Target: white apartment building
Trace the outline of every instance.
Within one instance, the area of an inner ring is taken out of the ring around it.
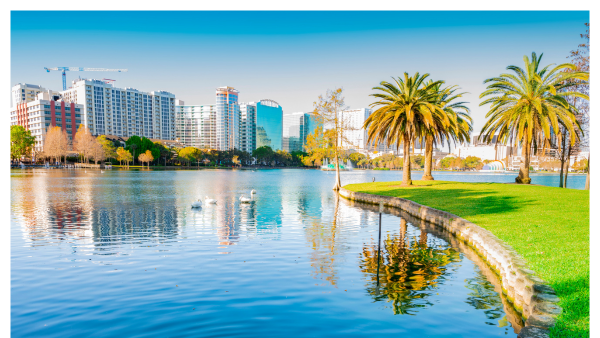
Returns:
[[[242,151],[245,151],[251,153],[256,149],[256,113],[257,109],[256,104],[240,103],[240,118],[239,141],[239,145],[237,148]]]
[[[37,100],[37,95],[42,92],[47,90],[39,85],[35,85],[23,83],[20,83],[12,87],[12,106],[13,108],[17,106],[17,104],[31,102]],[[57,92],[52,92],[53,94]]]
[[[135,135],[154,139],[175,140],[175,95],[169,92],[161,91],[143,92],[133,88],[116,88],[110,83],[104,81],[92,79],[79,79],[72,82],[73,86],[67,90],[60,93],[65,101],[83,105],[83,112],[82,121],[90,130],[93,135],[100,135],[107,134],[126,137]]]
[[[216,149],[217,145],[216,122],[216,105],[185,105],[184,101],[180,100],[176,100],[176,112],[175,135],[177,140],[186,146],[190,146],[202,149]]]
[[[68,138],[72,140],[76,132],[78,127],[82,122],[81,118],[84,105],[66,102],[58,95],[49,90],[38,92],[34,100],[17,103],[15,107],[11,109],[11,125],[21,125],[35,137],[34,151],[42,151],[47,131],[50,126],[55,126],[60,127],[67,132]]]

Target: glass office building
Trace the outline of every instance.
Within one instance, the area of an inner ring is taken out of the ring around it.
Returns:
[[[283,149],[289,152],[296,151],[304,151],[304,146],[306,143],[307,135],[315,130],[316,124],[313,115],[300,112],[287,114],[283,115]]]
[[[233,88],[225,86],[217,88],[216,93],[216,150],[228,150],[239,147],[239,135],[240,119],[238,99],[239,92]]]
[[[268,146],[275,150],[279,150],[283,149],[283,139],[282,135],[283,127],[283,111],[281,106],[276,102],[272,100],[262,100],[254,104],[256,105],[256,148],[263,146]]]

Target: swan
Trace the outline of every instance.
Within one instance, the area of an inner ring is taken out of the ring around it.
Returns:
[[[251,191],[251,195],[256,194],[256,190],[252,189]]]
[[[201,208],[202,204],[201,200],[199,198],[198,200],[192,203],[191,206],[193,208]]]
[[[248,198],[243,195],[241,196],[240,196],[239,200],[243,203],[248,203],[253,202],[252,198]]]
[[[216,204],[217,202],[217,200],[216,199],[212,199],[207,196],[205,196],[205,202],[208,204]]]
[[[101,173],[104,173],[103,169],[102,171],[101,169]]]

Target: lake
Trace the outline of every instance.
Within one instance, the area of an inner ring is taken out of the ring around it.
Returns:
[[[381,335],[385,336],[492,337],[515,337],[523,324],[499,292],[498,279],[468,247],[437,228],[388,208],[382,216],[381,250],[378,254],[378,212],[375,207],[338,199],[332,191],[334,173],[315,170],[204,170],[196,171],[54,170],[11,170],[11,320],[13,337],[222,337],[307,336],[316,337]],[[401,179],[401,171],[355,171],[342,173],[342,184]],[[497,182],[512,182],[515,175],[493,174],[433,173],[438,180],[493,180]],[[190,203],[207,195],[219,202],[193,211]],[[533,175],[533,184],[552,183],[553,177]],[[249,197],[251,188],[257,191],[252,204],[240,203],[242,193]],[[577,186],[578,177],[569,178]]]

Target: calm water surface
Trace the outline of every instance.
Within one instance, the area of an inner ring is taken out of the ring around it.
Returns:
[[[421,337],[515,337],[519,325],[490,274],[473,253],[452,238],[426,225],[387,209],[382,218],[382,253],[377,256],[378,214],[374,208],[337,199],[331,190],[333,174],[312,170],[282,170],[124,171],[40,170],[14,170],[11,174],[11,316],[13,337],[225,337],[305,336],[314,337],[379,335]],[[400,179],[400,172],[353,171],[343,174],[343,184],[362,182]],[[217,205],[205,205],[200,211],[189,208],[192,201],[207,195],[218,200]],[[255,203],[242,205],[237,198],[256,188]]]

